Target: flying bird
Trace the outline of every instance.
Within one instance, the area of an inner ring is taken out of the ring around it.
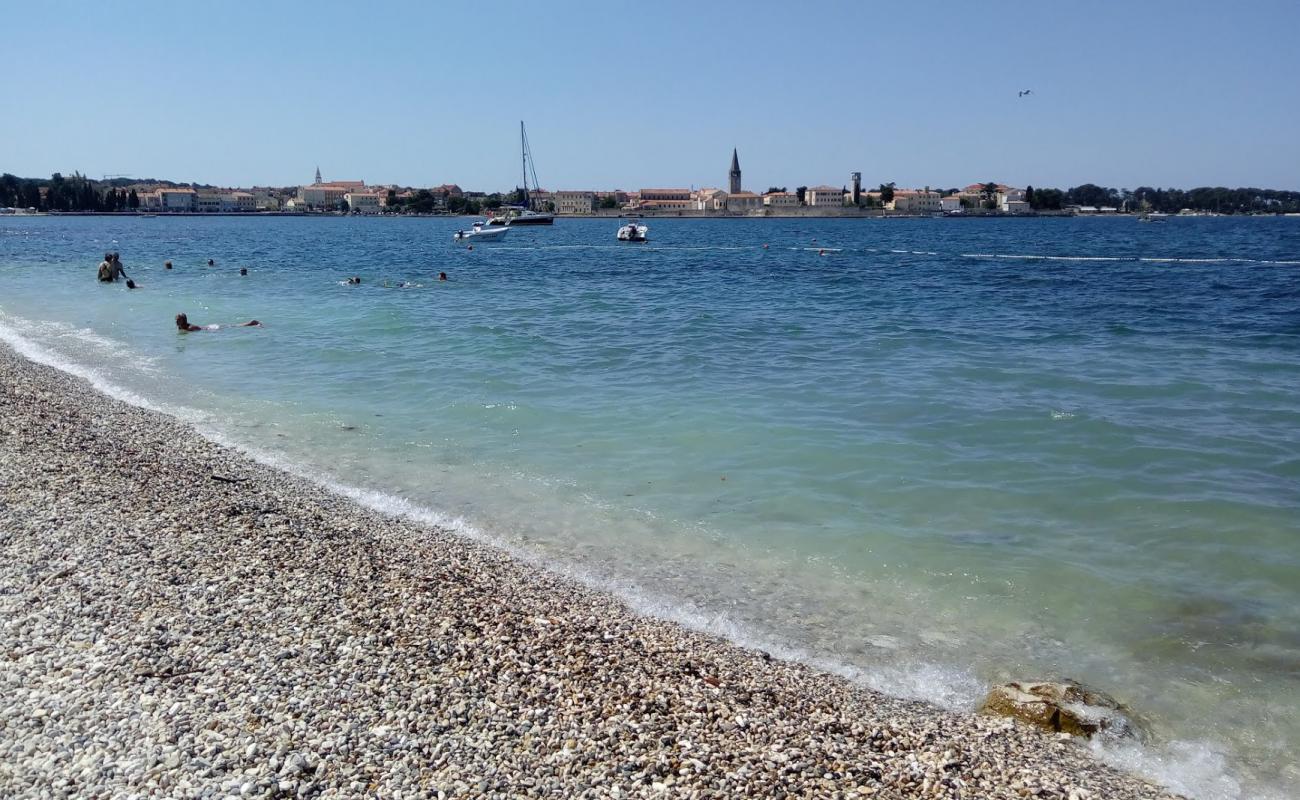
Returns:
[[[1026,89],[1028,90],[1019,91],[1018,93],[1018,97],[1021,97],[1026,96],[1031,94],[1031,90]]]

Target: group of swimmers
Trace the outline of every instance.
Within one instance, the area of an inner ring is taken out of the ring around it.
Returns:
[[[98,279],[102,282],[114,282],[119,278],[125,278],[127,289],[136,289],[136,284],[126,274],[120,260],[120,254],[116,252],[106,252],[98,270]],[[220,325],[201,326],[190,323],[185,313],[178,313],[174,319],[178,332],[185,333],[220,329]],[[260,321],[254,319],[238,324],[234,327],[261,327]],[[361,285],[361,277],[352,276],[344,282],[349,285]],[[173,270],[173,264],[170,259],[164,262],[165,270]],[[448,281],[446,272],[439,272],[439,281]],[[248,276],[248,268],[240,267],[240,276]],[[208,259],[207,267],[215,267],[215,259]],[[414,285],[404,282],[397,288],[407,288]]]

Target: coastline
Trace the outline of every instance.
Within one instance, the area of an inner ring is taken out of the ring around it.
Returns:
[[[6,712],[0,716],[0,784],[19,796],[137,793],[173,797],[219,792],[252,796],[522,796],[780,796],[1157,798],[1167,791],[1094,761],[1087,747],[1007,720],[950,712],[885,696],[796,663],[782,662],[664,621],[638,616],[616,599],[520,562],[492,547],[370,510],[203,438],[181,421],[104,396],[76,377],[30,362],[0,344],[0,646]]]

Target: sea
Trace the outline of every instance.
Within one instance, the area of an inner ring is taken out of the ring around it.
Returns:
[[[618,220],[564,219],[470,248],[451,240],[470,220],[452,218],[0,217],[0,339],[30,357],[87,378],[110,395],[185,418],[205,434],[374,507],[449,527],[618,595],[637,609],[823,668],[887,693],[969,710],[998,681],[1070,677],[1109,693],[1130,707],[1149,733],[1145,743],[1094,742],[1099,757],[1199,799],[1300,796],[1300,218],[1176,218],[1145,225],[1130,217],[1014,219],[650,219],[648,244],[617,243]],[[104,251],[118,251],[136,290],[95,280]],[[172,319],[178,312],[210,330],[179,335]]]

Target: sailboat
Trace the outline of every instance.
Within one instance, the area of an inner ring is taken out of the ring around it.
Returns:
[[[505,213],[492,217],[487,224],[492,226],[509,225],[513,226],[526,225],[552,225],[554,221],[554,213],[535,210],[531,208],[529,191],[530,187],[529,182],[531,177],[531,187],[535,192],[539,187],[523,121],[520,124],[521,140],[521,153],[523,173],[522,205],[507,207]]]

